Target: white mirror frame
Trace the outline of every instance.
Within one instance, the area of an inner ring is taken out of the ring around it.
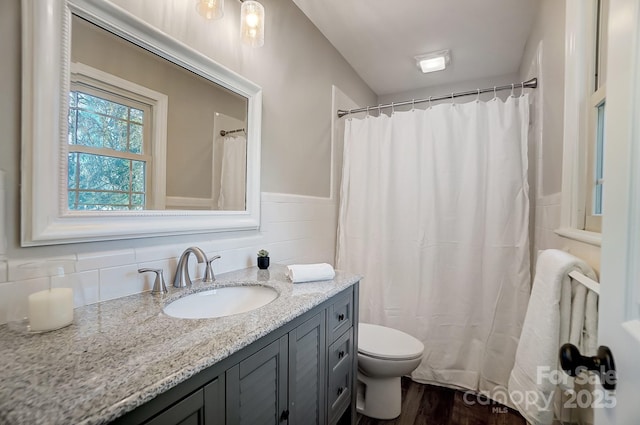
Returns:
[[[22,145],[21,236],[22,246],[32,246],[184,234],[256,229],[260,226],[260,152],[262,89],[257,85],[170,37],[116,6],[103,0],[22,0],[23,73],[22,88]],[[67,94],[69,85],[71,13],[80,16],[132,42],[220,85],[248,99],[247,140],[247,170],[246,211],[192,211],[180,210],[162,211],[88,212],[69,212],[64,202],[66,198],[66,165],[66,131]]]

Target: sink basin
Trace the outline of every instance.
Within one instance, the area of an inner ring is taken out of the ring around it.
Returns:
[[[278,297],[278,292],[273,288],[262,286],[232,286],[214,289],[196,293],[183,297],[167,305],[163,308],[164,313],[172,317],[192,319],[211,318],[228,316],[247,312],[259,308],[269,303]]]

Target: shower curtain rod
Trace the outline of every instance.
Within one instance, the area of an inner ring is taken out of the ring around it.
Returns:
[[[527,81],[519,83],[501,86],[497,86],[492,88],[478,89],[471,91],[461,92],[438,96],[434,96],[424,99],[412,100],[373,106],[348,110],[338,110],[337,114],[339,118],[349,114],[385,108],[408,105],[414,105],[420,103],[456,98],[459,97],[474,95],[478,95],[484,93],[501,91],[506,90],[511,90],[520,87],[523,89],[528,88],[537,89],[537,78],[533,78]]]
[[[222,130],[220,131],[220,135],[224,137],[226,135],[235,133],[239,132],[243,132],[246,130],[243,128],[239,128],[241,129],[237,129],[228,131]]]

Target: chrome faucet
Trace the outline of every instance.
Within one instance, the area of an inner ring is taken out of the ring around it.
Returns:
[[[196,247],[188,247],[182,254],[178,262],[176,273],[173,284],[174,287],[179,288],[193,285],[189,276],[188,263],[189,254],[193,253],[196,257],[199,264],[200,263],[207,262],[206,254],[200,248]]]

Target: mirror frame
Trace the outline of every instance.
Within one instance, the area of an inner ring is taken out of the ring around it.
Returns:
[[[22,140],[21,239],[22,246],[48,245],[81,242],[139,238],[185,234],[257,229],[260,224],[260,159],[262,91],[259,86],[153,27],[115,5],[103,0],[22,0]],[[77,15],[180,66],[247,98],[247,166],[246,211],[154,210],[114,212],[69,212],[66,206],[66,142],[70,60],[71,14]]]

